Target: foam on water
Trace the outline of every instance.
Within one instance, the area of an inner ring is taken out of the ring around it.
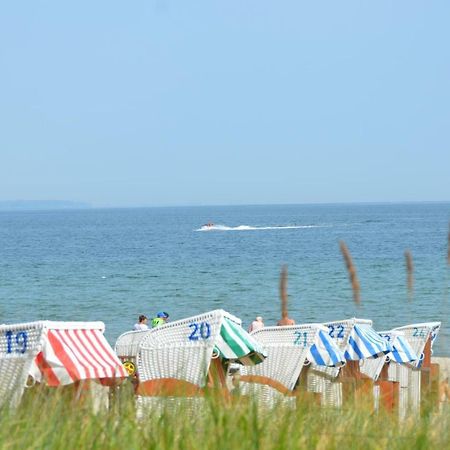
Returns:
[[[327,226],[325,225],[295,225],[273,226],[257,226],[241,225],[233,227],[228,226],[224,225],[204,225],[194,231],[246,231],[269,230],[275,230],[294,229],[298,229],[319,228]]]

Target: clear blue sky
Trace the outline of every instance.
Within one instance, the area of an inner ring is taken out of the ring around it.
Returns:
[[[439,1],[317,1],[208,0],[68,1],[2,1],[0,18],[0,200],[31,199],[62,199],[84,201],[100,206],[163,205],[450,200],[450,1]]]

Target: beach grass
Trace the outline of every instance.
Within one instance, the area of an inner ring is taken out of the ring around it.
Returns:
[[[450,411],[437,413],[436,409],[399,421],[395,415],[380,411],[376,413],[366,406],[353,404],[341,409],[324,408],[312,401],[298,402],[295,409],[281,404],[271,409],[263,408],[243,397],[236,397],[227,402],[221,396],[209,395],[195,403],[162,399],[163,410],[150,410],[147,417],[136,420],[135,400],[130,389],[125,386],[117,397],[114,408],[104,409],[94,414],[90,401],[74,401],[72,392],[45,389],[37,393],[27,393],[17,410],[1,410],[0,445],[2,449],[227,449],[349,449],[407,449],[450,448]]]

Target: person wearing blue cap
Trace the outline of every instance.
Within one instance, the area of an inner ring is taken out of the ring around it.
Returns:
[[[158,312],[155,318],[153,318],[151,324],[153,328],[162,325],[166,323],[169,317],[169,314],[166,312]]]

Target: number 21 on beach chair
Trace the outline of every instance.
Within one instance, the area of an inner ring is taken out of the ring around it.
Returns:
[[[268,357],[262,364],[254,367],[245,367],[241,369],[240,386],[242,394],[251,395],[272,407],[278,401],[289,401],[289,397],[296,396],[293,392],[306,361],[313,345],[317,343],[316,353],[317,357],[322,349],[319,332],[327,332],[320,324],[307,324],[305,325],[281,326],[266,327],[255,331],[250,334],[266,348]],[[337,347],[334,353],[339,354]]]

